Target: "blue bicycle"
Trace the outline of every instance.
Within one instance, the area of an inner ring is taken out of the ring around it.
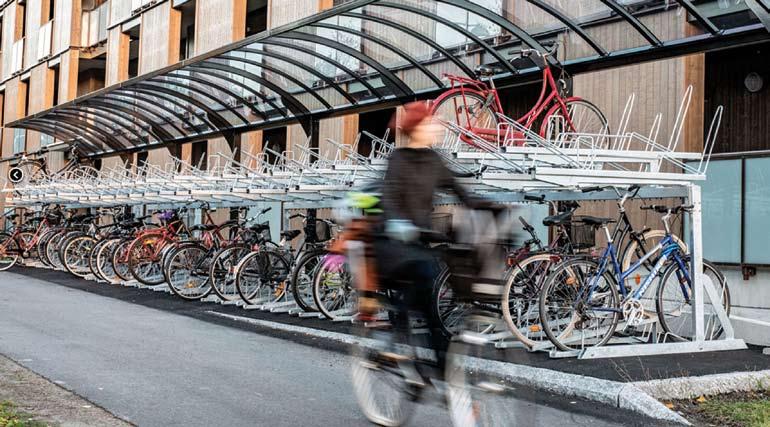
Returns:
[[[608,218],[582,217],[583,223],[603,230],[609,244],[599,259],[583,258],[569,259],[556,268],[547,280],[540,298],[541,326],[551,342],[558,348],[565,351],[578,350],[606,344],[613,335],[622,318],[626,329],[658,321],[666,338],[681,340],[690,339],[694,336],[692,316],[692,281],[688,256],[672,235],[669,222],[671,217],[691,210],[690,206],[665,207],[653,205],[641,208],[661,212],[665,230],[665,237],[625,271],[621,269],[615,242],[620,232],[620,226],[611,234],[607,225],[616,221]],[[723,307],[729,312],[729,293],[725,279],[712,264],[704,261],[704,273],[721,293]],[[705,306],[707,339],[716,339],[722,334],[722,328],[707,298]],[[636,274],[636,288],[631,290],[634,280],[628,280],[642,267],[650,269],[643,281]],[[647,291],[657,279],[658,287],[654,297],[647,295]]]

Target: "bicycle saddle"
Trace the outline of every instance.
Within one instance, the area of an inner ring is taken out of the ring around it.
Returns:
[[[261,233],[260,232],[269,230],[269,224],[265,223],[261,224],[259,224],[249,227],[249,229],[257,233]]]
[[[476,74],[482,77],[486,77],[502,73],[504,71],[500,68],[488,65],[479,65],[475,69]]]
[[[13,220],[17,218],[18,218],[18,214],[8,214],[10,215],[6,215],[5,218],[12,221]]]
[[[299,230],[287,230],[289,231],[284,231],[280,233],[280,236],[285,238],[288,242],[294,239],[299,236],[302,232]]]
[[[615,220],[611,218],[606,218],[587,216],[581,216],[580,220],[583,224],[599,226],[604,225],[615,222]]]
[[[543,219],[543,224],[546,226],[558,226],[570,223],[572,219],[573,212],[569,211],[566,212],[550,216]]]
[[[190,231],[211,231],[217,228],[219,226],[212,224],[199,224],[191,227],[190,226]]]

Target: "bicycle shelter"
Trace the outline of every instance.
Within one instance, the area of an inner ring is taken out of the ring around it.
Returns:
[[[311,134],[314,120],[355,111],[399,104],[409,100],[432,97],[447,87],[437,70],[445,68],[468,77],[476,77],[469,63],[500,65],[495,79],[508,85],[540,75],[540,68],[516,69],[510,61],[512,49],[529,48],[545,52],[543,44],[561,31],[572,33],[588,47],[583,56],[553,59],[570,71],[579,72],[715,49],[726,44],[770,40],[770,7],[763,1],[745,1],[757,22],[737,28],[720,28],[688,0],[677,0],[675,4],[692,17],[699,34],[669,41],[653,33],[637,16],[644,12],[612,0],[603,0],[593,19],[612,19],[627,25],[642,42],[610,50],[587,31],[590,21],[580,21],[546,1],[528,0],[533,7],[553,20],[550,30],[533,34],[507,15],[466,0],[409,1],[355,0],[301,21],[244,39],[237,43],[80,98],[10,124],[15,127],[39,131],[76,145],[82,156],[100,156],[138,151],[220,135],[230,138],[238,132],[299,122]],[[597,134],[563,133],[545,138],[501,114],[498,120],[504,142],[497,146],[450,122],[437,150],[451,167],[474,176],[463,180],[474,192],[504,203],[524,202],[524,194],[543,194],[547,200],[610,200],[618,197],[614,191],[583,193],[581,187],[642,185],[639,198],[683,198],[693,206],[688,229],[694,281],[694,341],[594,347],[577,354],[552,353],[553,357],[574,356],[589,358],[743,349],[746,343],[737,338],[712,282],[703,274],[702,213],[700,182],[704,181],[722,117],[722,108],[713,117],[701,152],[683,152],[679,145],[692,94],[689,87],[674,118],[657,117],[648,129],[628,129],[635,101],[631,94],[619,122]],[[146,164],[135,171],[125,168],[82,169],[17,186],[6,185],[7,202],[14,206],[37,206],[51,202],[71,207],[98,207],[122,205],[173,207],[195,200],[221,207],[250,206],[258,202],[280,202],[283,210],[331,207],[353,188],[381,179],[394,144],[384,137],[362,132],[354,142],[324,140],[331,149],[323,154],[312,140],[285,153],[215,155],[216,161],[205,170],[178,159],[163,167]],[[447,30],[465,43],[449,48],[408,25],[412,18]],[[725,333],[721,340],[705,340],[704,299],[708,297]],[[482,37],[449,19],[457,12],[493,29],[494,37]],[[379,59],[361,52],[360,42],[372,41],[389,53]],[[297,56],[324,63],[328,73],[303,65]],[[670,120],[673,130],[667,141],[659,140],[662,121]],[[370,156],[360,156],[355,146],[364,139],[373,146]],[[408,36],[412,45],[401,45],[387,35],[391,30]],[[508,143],[514,132],[525,144]]]

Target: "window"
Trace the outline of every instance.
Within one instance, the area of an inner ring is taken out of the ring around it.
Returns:
[[[770,265],[770,254],[766,249],[767,231],[770,225],[770,157],[748,157],[712,160],[708,168],[707,181],[702,184],[703,220],[703,238],[704,256],[711,261],[731,264]]]
[[[53,20],[55,12],[55,0],[42,0],[41,8],[42,14],[42,19],[41,23],[45,24],[50,21]]]
[[[246,36],[257,34],[267,29],[267,0],[248,0],[247,4],[246,27]]]
[[[40,143],[41,147],[45,147],[51,144],[55,141],[54,140],[53,136],[46,134],[41,134],[40,137]]]
[[[20,129],[16,128],[14,129],[13,148],[13,154],[17,154],[25,152],[26,147],[26,129]]]
[[[52,68],[53,90],[53,96],[52,105],[55,106],[59,104],[59,91],[60,87],[59,83],[60,73],[60,69],[59,65]]]
[[[132,78],[138,76],[139,64],[139,57],[140,37],[141,25],[137,24],[124,32],[129,38],[127,72],[127,78]]]
[[[195,24],[196,6],[195,1],[189,1],[177,8],[181,11],[180,40],[180,61],[193,57],[195,54]]]
[[[273,152],[268,152],[267,158],[270,163],[273,164],[277,161],[277,154],[283,154],[287,147],[287,130],[286,126],[281,128],[271,129],[263,131],[263,147],[268,149]]]
[[[191,161],[192,165],[201,169],[202,170],[206,170],[208,157],[207,153],[208,149],[208,141],[202,141],[198,142],[192,144]]]

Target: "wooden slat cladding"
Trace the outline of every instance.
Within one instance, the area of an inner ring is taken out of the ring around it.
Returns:
[[[195,49],[197,55],[222,46],[244,37],[246,29],[246,0],[196,0],[196,28]]]
[[[770,150],[770,62],[767,57],[770,53],[770,43],[710,53],[706,55],[706,118],[720,105],[724,105],[725,109],[720,132],[714,151],[716,153],[723,153],[762,150]],[[745,79],[751,72],[759,74],[764,83],[760,91],[753,93],[746,88]]]
[[[169,65],[178,61],[180,45],[180,29],[181,11],[171,8],[171,2],[166,2],[149,10],[142,15],[142,24],[140,36],[140,50],[139,73],[143,74]]]
[[[319,0],[270,0],[269,11],[268,24],[270,28],[275,28],[298,20],[314,14],[319,11]]]

